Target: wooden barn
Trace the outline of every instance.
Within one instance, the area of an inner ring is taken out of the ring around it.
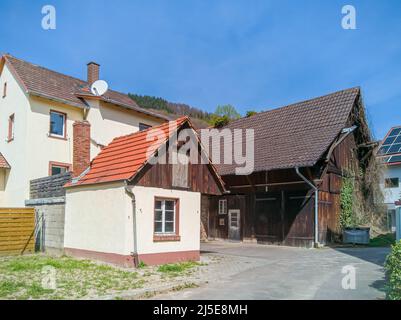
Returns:
[[[339,231],[340,193],[343,177],[348,168],[362,168],[372,155],[373,145],[366,121],[360,88],[352,88],[320,97],[261,113],[234,121],[223,128],[234,129],[254,129],[254,172],[249,175],[235,175],[236,165],[224,164],[215,165],[229,193],[222,196],[202,196],[202,226],[208,239],[222,239],[294,246],[310,247],[331,242]]]

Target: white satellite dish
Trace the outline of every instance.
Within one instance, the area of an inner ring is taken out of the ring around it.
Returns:
[[[106,81],[102,80],[97,80],[92,84],[90,89],[93,95],[97,96],[101,96],[105,93],[106,93],[108,89],[108,85]]]

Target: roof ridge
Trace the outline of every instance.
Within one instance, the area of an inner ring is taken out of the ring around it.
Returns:
[[[118,139],[124,138],[132,136],[139,134],[143,134],[150,130],[153,130],[161,127],[166,126],[171,122],[176,122],[184,120],[185,119],[183,118],[188,119],[188,116],[182,116],[182,117],[172,120],[170,120],[159,125],[148,128],[144,130],[133,132],[128,134],[115,137],[114,137],[112,141],[114,141]]]
[[[356,89],[360,90],[362,88],[359,86],[348,88],[337,91],[312,98],[311,98],[297,102],[291,103],[292,104],[283,105],[279,107],[271,109],[258,112],[255,114],[249,117],[242,117],[242,118],[231,121],[228,125],[230,125],[234,123],[237,123],[246,119],[249,119],[264,114],[275,111],[284,109],[285,108],[293,107],[300,104],[305,103],[307,103],[314,100],[328,97],[337,94],[344,92],[351,91]],[[227,126],[222,127],[223,128]]]
[[[66,74],[58,71],[56,71],[40,65],[18,58],[10,54],[4,54],[5,57],[10,57],[19,61],[30,65],[34,67],[43,69],[44,70],[59,74],[59,75],[83,82],[87,84],[88,84],[88,82],[79,78],[72,76]]]

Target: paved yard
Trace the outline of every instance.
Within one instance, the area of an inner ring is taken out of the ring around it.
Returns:
[[[383,264],[386,256],[389,252],[389,248],[340,248],[308,249],[250,244],[218,242],[202,244],[203,259],[217,259],[221,260],[212,269],[208,268],[207,274],[199,274],[199,279],[208,282],[199,287],[172,293],[163,294],[152,298],[161,299],[311,299],[383,299],[385,295],[383,290],[384,282]],[[354,266],[356,271],[356,289],[344,290],[341,285],[343,277],[342,268],[347,265]]]

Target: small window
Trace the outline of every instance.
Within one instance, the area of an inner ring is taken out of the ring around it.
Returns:
[[[50,135],[60,137],[65,137],[65,130],[66,114],[54,111],[50,111]]]
[[[8,125],[8,132],[7,139],[8,141],[12,141],[14,139],[14,135],[15,127],[14,129],[15,123],[15,115],[13,114],[9,116]]]
[[[50,166],[49,175],[51,175],[51,176],[65,173],[69,171],[71,166],[67,164],[53,163],[51,161]]]
[[[142,123],[139,123],[139,131],[147,130],[148,129],[152,127],[152,126]]]
[[[5,82],[3,86],[3,93],[2,97],[5,98],[7,95],[7,82]]]
[[[176,200],[163,200],[155,199],[155,211],[154,230],[155,234],[175,234],[175,230]]]
[[[223,199],[219,200],[219,214],[227,214],[227,201],[226,199]]]
[[[385,181],[385,188],[398,188],[399,186],[399,178],[386,178]]]

